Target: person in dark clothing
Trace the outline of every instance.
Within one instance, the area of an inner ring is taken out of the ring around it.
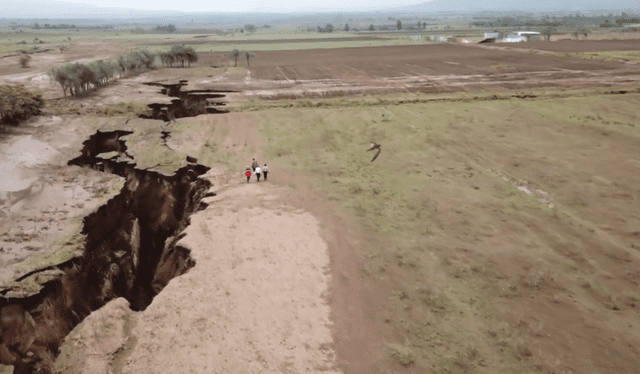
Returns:
[[[253,158],[252,164],[251,166],[253,171],[257,170],[256,169],[259,165],[259,163],[255,160],[257,159]]]
[[[264,181],[267,181],[268,172],[268,168],[266,163],[265,163],[261,170],[263,174],[264,178]]]

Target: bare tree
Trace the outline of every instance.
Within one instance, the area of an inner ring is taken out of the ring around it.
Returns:
[[[397,20],[397,29],[400,30],[402,29],[402,22],[399,20]]]

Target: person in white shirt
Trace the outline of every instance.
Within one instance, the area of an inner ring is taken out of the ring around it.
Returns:
[[[268,172],[268,168],[266,162],[263,167],[262,166],[261,170],[264,176],[264,181],[267,181]]]
[[[257,177],[257,180],[259,183],[261,174],[261,169],[258,165],[255,170],[255,173]]]

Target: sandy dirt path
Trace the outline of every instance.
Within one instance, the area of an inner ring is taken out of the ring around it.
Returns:
[[[329,282],[327,245],[319,235],[319,223],[310,213],[289,207],[281,197],[282,188],[270,183],[247,183],[221,172],[214,176],[210,171],[215,190],[222,191],[216,196],[205,199],[209,207],[191,217],[191,224],[180,244],[191,249],[197,265],[186,274],[172,280],[145,311],[137,313],[129,310],[124,299],[117,299],[90,316],[68,336],[57,364],[63,373],[207,373],[336,373],[328,305],[326,299]]]

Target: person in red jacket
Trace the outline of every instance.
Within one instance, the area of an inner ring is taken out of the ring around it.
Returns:
[[[252,175],[251,169],[248,165],[245,170],[245,175],[247,179],[247,183],[249,183],[251,175]]]

